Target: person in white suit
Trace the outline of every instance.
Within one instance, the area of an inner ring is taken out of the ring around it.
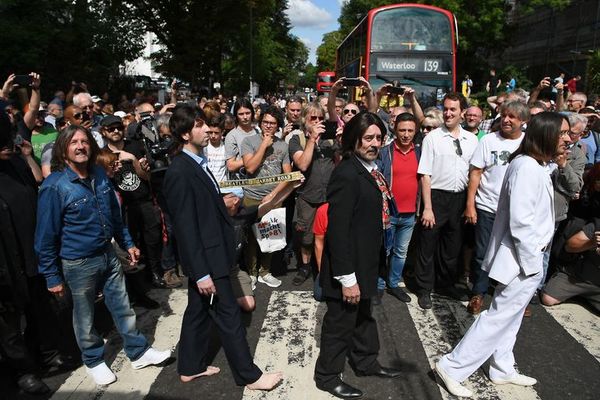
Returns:
[[[512,155],[502,186],[495,220],[489,245],[482,267],[497,284],[489,310],[482,312],[453,351],[443,356],[435,365],[435,369],[450,393],[463,397],[472,397],[472,392],[461,384],[489,358],[490,362],[489,377],[494,384],[511,384],[530,386],[536,383],[535,379],[518,373],[514,367],[513,349],[525,309],[543,276],[543,253],[552,240],[554,229],[553,187],[546,165],[551,159],[566,152],[568,140],[569,125],[565,118],[556,113],[544,112],[532,117],[520,147]]]

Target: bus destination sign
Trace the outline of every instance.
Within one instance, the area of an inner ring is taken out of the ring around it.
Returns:
[[[448,72],[444,66],[445,63],[440,59],[414,58],[385,58],[381,57],[377,59],[377,72],[417,72],[434,73],[447,74]]]

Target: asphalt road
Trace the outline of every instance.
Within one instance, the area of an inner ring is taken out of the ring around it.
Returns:
[[[121,340],[114,331],[108,331],[106,359],[119,378],[116,383],[104,388],[96,387],[82,368],[70,373],[45,372],[44,379],[54,392],[46,396],[29,396],[19,392],[12,382],[1,381],[0,399],[64,399],[74,400],[145,399],[149,400],[218,399],[245,399],[315,400],[334,398],[315,388],[311,377],[318,354],[320,323],[327,306],[312,299],[312,282],[308,281],[298,288],[290,284],[295,271],[291,268],[280,276],[284,283],[280,288],[272,289],[260,284],[256,291],[257,308],[254,313],[244,315],[248,340],[257,365],[267,371],[282,370],[286,376],[284,382],[270,393],[248,391],[235,385],[217,335],[213,335],[210,347],[214,356],[212,364],[221,367],[221,374],[184,384],[177,378],[175,357],[165,366],[133,371],[121,349]],[[487,380],[485,367],[478,370],[466,383],[475,393],[477,399],[535,399],[552,400],[575,399],[599,399],[600,388],[600,317],[579,303],[571,303],[551,308],[533,305],[533,316],[524,320],[514,349],[518,370],[539,380],[533,388],[521,388],[510,385],[496,386]],[[448,399],[455,398],[438,385],[431,369],[433,363],[456,344],[474,318],[466,312],[465,303],[442,297],[433,297],[433,310],[420,310],[413,295],[412,303],[404,304],[385,293],[382,305],[373,308],[378,324],[381,348],[379,359],[382,365],[398,367],[405,373],[398,379],[386,380],[370,377],[357,378],[347,365],[343,379],[365,391],[364,399]],[[181,318],[186,305],[186,289],[152,290],[149,295],[161,303],[159,310],[136,309],[139,327],[158,349],[172,348],[176,357]]]

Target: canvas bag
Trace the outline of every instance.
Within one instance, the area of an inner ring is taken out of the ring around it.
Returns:
[[[266,253],[271,253],[285,248],[286,244],[286,208],[276,208],[264,215],[259,222],[252,225],[252,230],[258,242],[261,252]]]

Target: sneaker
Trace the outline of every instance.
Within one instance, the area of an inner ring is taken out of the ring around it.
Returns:
[[[491,379],[492,382],[497,385],[508,384],[512,384],[520,386],[534,386],[538,381],[534,378],[523,375],[518,373],[506,379]]]
[[[481,310],[483,303],[483,296],[479,294],[471,297],[467,306],[467,310],[470,314],[477,315],[481,312]]]
[[[258,282],[265,284],[270,287],[275,288],[279,287],[280,286],[282,282],[278,279],[274,277],[271,273],[267,273],[266,275],[258,277]]]
[[[255,291],[256,289],[257,278],[258,277],[254,276],[249,277],[251,278],[251,283],[252,291]]]
[[[159,351],[151,347],[140,357],[136,360],[131,362],[133,369],[141,369],[151,365],[157,365],[162,363],[167,360],[171,355],[171,350]]]
[[[163,274],[163,279],[167,288],[177,288],[182,286],[183,282],[183,280],[178,275],[175,269],[171,269],[167,271]]]
[[[452,378],[439,366],[439,362],[435,362],[435,370],[438,375],[444,383],[448,392],[456,396],[461,397],[472,397],[473,395],[472,391],[462,385],[457,381]]]
[[[92,368],[86,367],[86,371],[94,380],[97,385],[108,385],[116,381],[117,377],[106,364],[107,363],[103,362],[102,363]]]

